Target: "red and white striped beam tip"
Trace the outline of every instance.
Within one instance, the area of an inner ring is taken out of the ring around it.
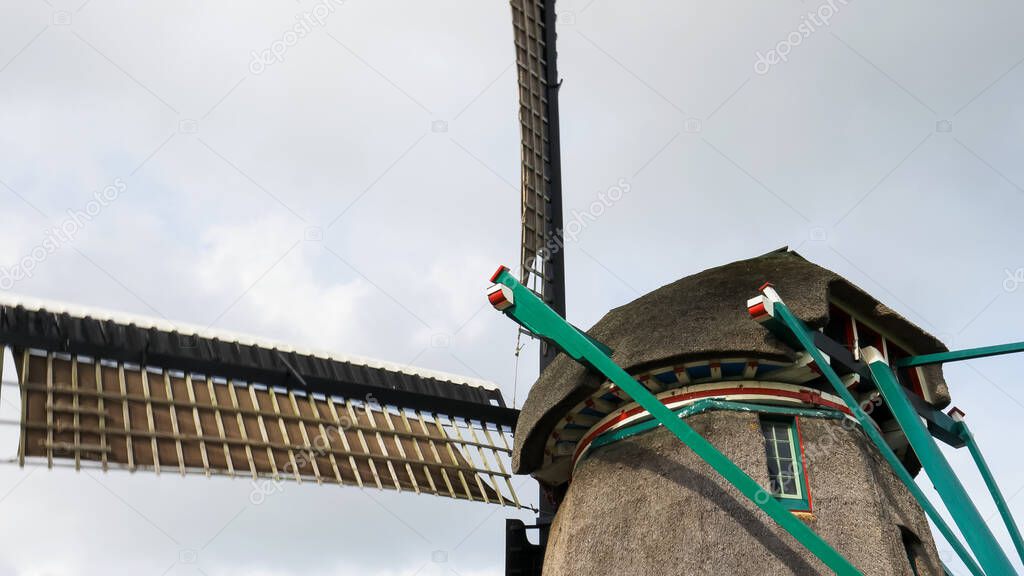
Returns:
[[[958,407],[954,406],[947,413],[952,419],[958,422],[963,422],[966,415],[965,412]]]
[[[489,301],[493,307],[500,311],[506,310],[514,305],[514,294],[510,288],[501,284],[497,284],[488,289],[487,296]]]
[[[748,300],[747,305],[748,312],[751,318],[759,322],[763,322],[774,317],[774,302],[782,302],[774,288],[774,285],[770,282],[765,282],[759,289],[761,295]]]
[[[774,312],[771,301],[766,297],[762,295],[749,299],[747,303],[747,307],[750,317],[758,322],[763,322],[772,318]]]

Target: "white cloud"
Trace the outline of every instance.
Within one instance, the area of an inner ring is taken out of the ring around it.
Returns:
[[[341,351],[350,348],[373,328],[365,307],[373,290],[372,286],[358,276],[348,281],[329,280],[316,273],[315,266],[324,249],[315,229],[307,230],[286,215],[265,217],[245,223],[215,226],[203,234],[201,254],[189,272],[195,275],[196,285],[205,298],[224,303],[223,312],[236,326],[263,334],[275,334],[304,345]]]

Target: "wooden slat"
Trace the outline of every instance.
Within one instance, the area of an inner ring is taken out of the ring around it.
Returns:
[[[251,446],[237,399],[236,387],[233,381],[228,381],[227,387],[232,406],[235,410],[237,424],[239,429],[239,434],[244,443],[244,447],[251,474],[253,480],[258,480],[258,472],[254,460]]]
[[[154,436],[151,437],[152,460],[155,472],[159,475],[160,469],[159,448],[155,434],[156,430],[152,405],[148,374],[150,374],[144,365],[141,369],[141,379],[143,394],[146,399],[145,404],[147,423],[149,430]]]
[[[22,369],[20,373],[21,405],[21,429],[18,454],[19,466],[24,466],[25,461],[27,434],[26,428],[28,419],[28,387],[30,363],[29,362],[30,355],[28,349],[24,349],[22,355]]]
[[[399,479],[392,462],[387,448],[373,415],[373,411],[370,410],[368,402],[364,404],[364,411],[372,427],[378,444],[381,450],[394,485],[397,491],[401,492],[402,488]]]
[[[185,379],[189,400],[192,405],[192,412],[197,436],[203,438],[203,429],[196,400],[196,395],[191,374],[186,374]],[[199,447],[204,470],[207,477],[211,476],[211,469],[208,456],[206,442],[200,439],[199,442]]]
[[[373,458],[367,458],[369,465],[377,487],[383,491],[383,486]],[[358,439],[361,447],[365,453],[369,454],[369,448],[362,430],[358,427],[356,430]],[[353,423],[358,422],[357,418],[350,400],[346,399],[345,404],[347,410],[350,418]]]
[[[80,422],[79,397],[78,390],[79,386],[78,377],[78,363],[77,356],[72,356],[71,384],[73,391],[74,389],[72,402],[73,410],[73,421],[75,429],[74,436],[74,443],[76,447],[74,454],[74,460],[76,472],[81,469],[81,452],[77,447],[81,445],[81,439],[79,430]]]
[[[163,373],[166,393],[167,397],[171,402],[169,406],[169,413],[171,420],[172,430],[176,437],[180,435],[178,419],[176,409],[173,402],[174,396],[170,377],[168,372],[164,369]],[[179,468],[179,472],[183,477],[185,474],[185,463],[181,439],[175,439],[175,446]]]
[[[504,498],[494,474],[488,474],[495,492],[500,504],[504,507],[506,504]],[[491,465],[482,448],[481,449],[478,444],[477,449],[479,454],[484,468],[488,470],[492,470]],[[474,441],[478,441],[474,426],[471,421],[466,420],[467,427]],[[500,467],[500,459],[498,463]]]
[[[127,392],[124,368],[124,364],[120,362],[117,365],[118,379],[120,390],[123,397],[122,405],[123,423],[125,433],[125,440],[127,452],[128,467],[130,471],[135,471],[135,463],[132,438],[130,433],[131,427],[129,409],[129,402],[127,399]]]
[[[336,458],[333,452],[333,448],[328,430],[324,427],[323,423],[318,423],[319,432],[328,451],[328,455],[331,466],[337,482],[340,486],[344,484],[343,478],[337,463]],[[312,395],[307,396],[312,413],[318,420],[320,417],[317,402]],[[339,430],[339,434],[344,434],[344,430]]]
[[[433,421],[437,429],[439,434],[445,442],[445,446],[447,449],[452,461],[458,461],[452,443],[449,439],[447,434],[441,424],[438,416],[434,416]],[[469,500],[473,501],[471,491],[462,470],[458,470],[458,475],[462,485]],[[486,502],[486,494],[483,494],[483,496]]]
[[[274,480],[279,480],[279,474],[273,452],[269,445],[269,439],[265,422],[263,416],[260,412],[260,404],[254,387],[249,386],[248,389],[253,406],[257,412],[257,420],[263,442],[267,443],[266,451]]]
[[[322,483],[322,480],[315,452],[308,435],[304,422],[298,420],[298,426],[305,448],[305,453],[308,458],[318,484]],[[287,394],[292,408],[296,416],[300,416],[301,413],[293,391],[289,390]]]
[[[441,474],[447,489],[450,497],[457,498],[450,479],[445,469],[441,467]],[[428,445],[434,459],[437,463],[441,463],[442,461],[434,440],[428,440]],[[429,437],[429,433],[423,416],[421,412],[415,411],[418,421],[423,432]]]
[[[100,445],[74,443],[72,442],[56,442],[52,443],[46,443],[45,446],[48,450],[67,453],[93,452],[106,454],[111,451],[111,447]]]
[[[422,467],[423,472],[428,482],[432,494],[437,495],[438,493],[434,478],[430,472],[429,467],[424,464]],[[415,439],[411,440],[417,459],[422,462],[425,462],[425,458],[418,440]],[[401,419],[406,430],[410,433],[412,433],[412,428],[405,410],[400,410]]]
[[[333,399],[328,396],[327,401],[329,411],[334,421],[334,425],[339,432],[339,436],[342,442],[343,447],[346,452],[351,450],[347,437],[347,428],[341,421],[335,405]],[[363,487],[363,481],[354,457],[350,455],[348,460],[352,470],[358,486],[361,488]]]
[[[471,461],[470,457],[464,453],[466,448],[457,423],[453,418],[449,420],[452,429],[455,433],[460,447],[460,451],[462,451],[466,459]],[[474,473],[473,476],[481,493],[485,503],[491,503],[486,492],[486,488],[479,473]],[[439,428],[443,430],[443,429],[439,424]]]
[[[513,500],[514,504],[518,508],[522,507],[517,495],[511,483],[511,476],[505,467],[500,455],[496,450],[492,450],[492,455],[497,462],[500,471],[509,491],[509,495]],[[482,424],[482,430],[487,440],[492,446],[497,446],[490,434],[486,424]],[[505,444],[504,435],[500,427],[496,430],[496,434],[501,437]],[[495,484],[495,490],[500,492]]]
[[[222,415],[219,408],[219,404],[211,377],[207,376],[206,381],[207,387],[214,413],[219,436],[224,440],[223,445],[223,449],[229,476],[234,476],[234,467],[224,426]]]
[[[99,410],[80,406],[76,407],[74,403],[70,404],[58,401],[55,401],[55,403],[48,406],[55,412],[61,412],[74,415],[86,415],[99,416],[102,414]],[[60,422],[56,422],[55,427],[59,433],[61,431],[62,425]]]
[[[107,454],[109,451],[109,443],[106,432],[106,418],[105,401],[102,394],[97,394],[98,420],[100,445],[108,449],[101,452],[101,464],[103,471],[108,471],[108,461]],[[102,392],[103,384],[102,366],[100,362],[95,362],[95,385],[98,392]]]
[[[280,417],[281,412],[277,397],[273,388],[269,388],[268,391],[274,413],[279,415],[278,419],[281,433],[286,444],[291,445],[291,441],[289,435],[284,419]],[[301,474],[293,450],[289,447],[288,452],[289,461],[292,467],[293,474],[297,482],[301,484]]]
[[[46,449],[47,465],[51,470],[53,467],[53,446],[54,442],[53,433],[53,419],[54,413],[52,407],[53,403],[53,353],[49,352],[46,358],[46,377],[47,399],[45,410],[46,410],[47,430]]]
[[[390,411],[387,406],[382,406],[382,412],[389,429],[392,433],[400,457],[404,458],[408,458],[400,437],[397,435],[396,430],[391,417]],[[414,474],[410,464],[406,462],[405,467],[406,471],[416,493],[420,495],[420,488]]]

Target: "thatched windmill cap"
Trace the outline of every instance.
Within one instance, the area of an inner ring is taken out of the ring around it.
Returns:
[[[795,352],[749,318],[745,304],[765,282],[771,282],[792,311],[812,328],[821,328],[829,322],[829,301],[838,300],[857,315],[907,347],[914,355],[948,350],[944,344],[836,273],[812,263],[785,247],[761,256],[716,267],[673,282],[611,311],[586,332],[614,350],[613,359],[631,374],[675,362],[734,356],[786,361],[794,360]],[[604,379],[561,353],[541,375],[524,404],[516,427],[513,466],[516,473],[531,473],[542,465],[544,445],[555,424],[574,406],[596,393]],[[934,404],[941,408],[950,402],[947,387],[938,366],[927,370],[928,393]]]

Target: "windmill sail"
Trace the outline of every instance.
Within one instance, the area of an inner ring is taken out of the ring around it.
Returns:
[[[521,145],[522,199],[521,203],[522,229],[520,272],[521,281],[536,292],[555,310],[565,316],[561,186],[558,109],[558,78],[556,65],[554,0],[511,0],[519,92]]]
[[[185,329],[163,322],[37,303],[0,302],[0,343],[12,349],[21,397],[19,464],[35,459],[45,463],[178,473],[218,474],[272,480],[309,481],[423,493],[518,507],[507,464],[510,451],[507,437],[518,413],[506,407],[498,389],[489,382],[359,359],[305,351],[208,330]]]

